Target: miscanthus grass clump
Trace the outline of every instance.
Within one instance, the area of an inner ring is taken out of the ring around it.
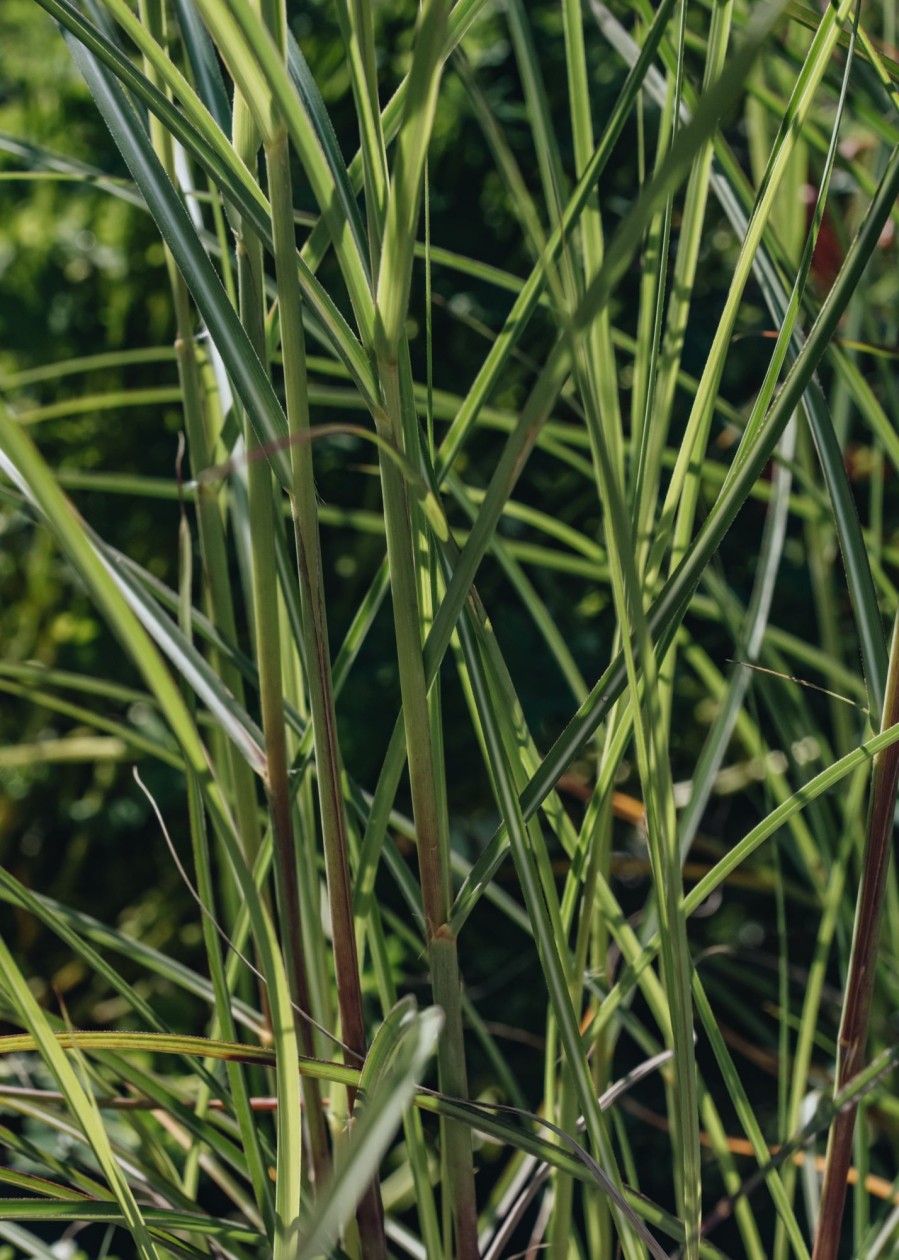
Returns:
[[[26,630],[3,645],[0,771],[16,805],[2,827],[0,941],[3,1255],[314,1257],[688,1256],[891,1256],[896,1248],[895,1025],[899,897],[889,865],[899,753],[893,530],[896,286],[892,240],[899,182],[895,16],[889,5],[589,0],[292,5],[272,0],[18,0],[14,20],[47,44],[27,73],[40,101],[65,90],[100,138],[94,153],[41,133],[39,106],[1,136],[6,187],[32,203],[51,238],[74,205],[92,224],[55,288],[74,291],[102,257],[104,222],[125,224],[118,282],[130,295],[117,326],[76,328],[48,306],[78,357],[4,352],[0,425],[0,520],[56,608],[68,600],[94,628],[76,651],[40,649]],[[49,892],[17,858],[51,771],[75,764],[94,775],[93,806],[70,811],[45,856],[74,880],[73,843],[99,900]],[[135,811],[131,857],[104,844],[114,791]],[[21,581],[16,605],[27,628],[34,582]],[[134,277],[152,255],[153,303]],[[173,932],[166,888],[192,933]]]

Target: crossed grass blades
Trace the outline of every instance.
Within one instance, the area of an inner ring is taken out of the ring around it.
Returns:
[[[24,799],[47,767],[90,766],[146,804],[146,834],[196,922],[201,951],[191,959],[68,904],[2,868],[2,1014],[4,1167],[0,1233],[15,1254],[52,1255],[63,1230],[89,1255],[426,1257],[743,1255],[754,1258],[892,1255],[897,1227],[889,1011],[896,1006],[896,888],[889,862],[897,773],[897,661],[883,630],[897,608],[888,479],[897,465],[893,233],[899,178],[895,17],[889,6],[647,3],[321,3],[314,21],[276,0],[18,0],[0,20],[48,50],[34,77],[79,71],[66,87],[102,138],[93,152],[46,137],[13,95],[2,179],[61,224],[73,197],[115,219],[132,251],[149,230],[161,244],[165,337],[78,342],[72,357],[5,356],[0,431],[3,527],[47,566],[48,538],[64,563],[53,599],[76,598],[104,637],[71,668],[20,637],[4,646],[0,688],[21,715],[51,715],[55,731],[0,747],[0,770]],[[172,409],[183,438],[159,473],[101,458],[112,433],[142,414],[133,442],[152,447]],[[512,984],[530,1053],[510,1054],[481,988],[527,956],[526,984]],[[91,1000],[44,985],[28,922],[90,980]],[[167,522],[136,556],[110,500]],[[453,140],[472,135],[477,178],[451,179]],[[165,794],[125,774],[139,759]],[[492,820],[473,844],[466,808]],[[386,664],[396,683],[381,695],[372,675]],[[95,1017],[111,999],[122,1027]],[[509,623],[531,644],[525,666]]]

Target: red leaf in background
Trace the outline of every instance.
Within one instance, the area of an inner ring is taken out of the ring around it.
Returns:
[[[844,257],[844,253],[836,233],[829,211],[825,208],[811,264],[811,271],[822,296],[826,295],[834,283]],[[806,185],[804,191],[807,227],[811,227],[819,190],[814,185]]]

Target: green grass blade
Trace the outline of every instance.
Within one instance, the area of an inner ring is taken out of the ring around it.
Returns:
[[[287,30],[287,65],[292,84],[303,105],[327,162],[333,184],[354,239],[356,249],[364,264],[366,245],[365,229],[336,135],[318,86],[292,33]]]
[[[191,112],[191,119],[188,123],[171,101],[132,64],[103,32],[85,18],[66,0],[38,0],[52,17],[103,64],[140,100],[162,121],[168,131],[185,145],[222,188],[226,189],[242,209],[264,226],[262,194],[235,158],[219,129],[194,95],[190,93],[199,108]],[[191,92],[185,81],[183,87]]]
[[[149,208],[194,297],[261,442],[271,447],[269,458],[283,485],[289,482],[289,472],[281,444],[287,432],[285,416],[268,379],[178,197],[164,173],[146,135],[118,85],[88,51],[72,40],[69,47],[117,144],[147,202]]]
[[[359,1082],[362,1097],[351,1135],[343,1151],[339,1169],[305,1225],[303,1240],[298,1253],[300,1260],[310,1260],[333,1247],[339,1233],[367,1188],[376,1176],[381,1159],[407,1108],[411,1105],[416,1086],[435,1050],[443,1021],[442,1013],[436,1007],[417,1015],[408,999],[390,1012],[372,1044]]]
[[[200,97],[223,134],[227,135],[230,128],[231,110],[220,69],[211,40],[199,17],[194,0],[174,0],[181,33]]]
[[[114,1210],[131,1234],[140,1260],[158,1260],[158,1252],[127,1180],[114,1155],[98,1111],[92,1099],[83,1088],[76,1073],[50,1029],[45,1016],[10,953],[4,940],[0,937],[0,962],[2,966],[2,985],[18,1016],[27,1027],[46,1064],[65,1096],[68,1105],[90,1145],[117,1204]],[[34,1209],[47,1208],[47,1203],[37,1200]],[[11,1212],[21,1218],[15,1207],[21,1207],[21,1201],[17,1201]],[[64,1211],[72,1213],[72,1203],[65,1203]],[[4,1207],[0,1203],[0,1216]]]
[[[80,1200],[76,1205],[69,1201],[0,1199],[0,1219],[10,1218],[40,1222],[105,1222],[123,1225],[132,1230],[128,1212],[117,1205]],[[228,1242],[244,1242],[258,1245],[262,1239],[258,1231],[206,1215],[196,1215],[161,1209],[148,1208],[143,1210],[146,1224],[156,1230],[204,1234]],[[142,1250],[141,1255],[159,1255],[155,1249],[150,1251]]]
[[[278,51],[260,17],[245,0],[230,0],[227,8],[210,0],[198,0],[199,7],[224,59],[253,114],[263,142],[272,141],[274,129],[284,125],[302,163],[330,235],[353,306],[363,345],[371,345],[373,304],[366,262],[352,229],[352,199],[344,181],[328,163],[334,154],[327,129],[317,131],[316,116],[307,114],[302,97],[297,94]]]
[[[424,168],[435,110],[440,77],[442,48],[445,42],[449,7],[448,0],[428,0],[421,9],[415,37],[415,52],[407,84],[403,115],[397,140],[385,221],[381,261],[377,283],[377,309],[376,332],[381,357],[396,361],[399,342],[408,307],[415,237],[422,194]]]

